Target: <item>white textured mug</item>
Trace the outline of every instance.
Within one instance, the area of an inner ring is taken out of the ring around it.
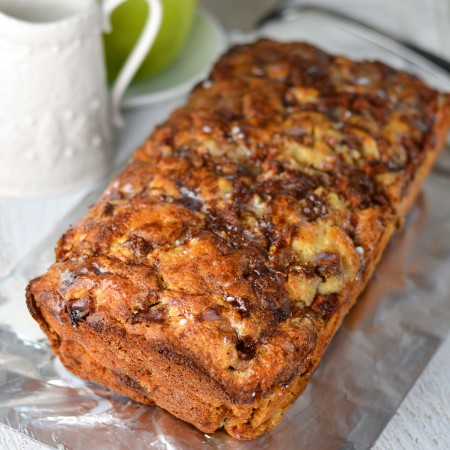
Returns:
[[[101,38],[102,30],[108,31],[110,13],[125,0],[104,0],[101,4],[95,0],[0,0],[0,195],[19,196],[55,194],[93,183],[110,171],[112,159],[112,123],[121,124],[120,103],[125,90],[153,44],[161,24],[162,12],[160,0],[147,0],[151,12],[140,38],[117,78],[109,96],[106,80]]]

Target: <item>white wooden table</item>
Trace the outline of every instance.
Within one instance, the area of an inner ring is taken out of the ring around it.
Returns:
[[[445,342],[403,402],[395,415],[389,423],[375,445],[375,449],[450,449],[450,337]],[[0,274],[16,262],[51,231],[53,225],[59,221],[86,193],[81,191],[62,196],[44,199],[24,199],[16,200],[0,198]],[[450,8],[447,0],[404,0],[397,2],[366,0],[361,10],[362,1],[351,0],[343,0],[338,7],[346,7],[360,16],[371,19],[444,55],[450,56],[450,42],[445,41],[446,30],[442,31],[442,22],[450,28]],[[174,104],[168,104],[127,114],[128,123],[119,142],[119,159],[141,143],[153,127],[158,117],[172,109]],[[0,450],[28,449],[33,450],[47,448],[31,439],[0,425]],[[330,5],[336,4],[331,0],[315,0],[319,3]],[[395,9],[405,7],[405,15],[399,14],[395,15]]]

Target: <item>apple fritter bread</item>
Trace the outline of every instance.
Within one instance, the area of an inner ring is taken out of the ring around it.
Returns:
[[[207,433],[222,427],[237,439],[251,439],[274,427],[305,387],[333,335],[368,280],[388,240],[409,207],[439,151],[443,148],[450,122],[449,96],[436,91],[414,76],[374,61],[354,62],[342,56],[333,56],[305,43],[284,43],[262,40],[252,44],[236,46],[218,61],[209,78],[194,89],[186,105],[173,113],[136,153],[127,168],[113,180],[97,204],[58,241],[56,261],[45,274],[31,281],[26,292],[29,310],[48,336],[55,352],[67,368],[83,378],[101,383],[142,403],[155,403]]]

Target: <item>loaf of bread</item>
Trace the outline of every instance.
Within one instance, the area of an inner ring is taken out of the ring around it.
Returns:
[[[414,76],[373,61],[355,62],[341,56],[330,55],[306,43],[284,43],[262,40],[252,44],[236,46],[218,61],[209,78],[194,89],[186,105],[173,113],[165,123],[158,127],[86,215],[63,235],[56,248],[56,260],[47,273],[31,281],[26,291],[29,310],[48,336],[54,351],[69,370],[143,403],[156,404],[207,433],[223,428],[237,439],[251,439],[274,427],[302,391],[338,327],[369,279],[389,239],[415,197],[422,182],[444,144],[450,122],[450,96],[439,93]]]

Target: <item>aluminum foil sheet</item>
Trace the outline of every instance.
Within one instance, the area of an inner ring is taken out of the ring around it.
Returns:
[[[0,282],[0,422],[54,448],[81,449],[224,449],[354,449],[370,448],[449,331],[450,325],[450,148],[447,148],[426,183],[422,192],[407,217],[403,228],[398,231],[390,243],[369,286],[349,315],[333,341],[304,393],[287,413],[278,427],[254,441],[238,442],[221,431],[212,435],[203,434],[157,407],[139,405],[98,385],[86,382],[67,372],[53,355],[46,340],[27,312],[24,302],[24,288],[28,279],[42,272],[52,261],[54,243],[61,232],[98,197],[98,191],[83,202],[58,226],[53,235],[23,261],[13,274]],[[445,82],[442,74],[435,75],[426,65],[416,65],[405,54],[405,58],[338,25],[332,27],[328,21],[316,17],[299,19],[286,25],[287,37],[278,28],[266,30],[268,35],[287,39],[307,37],[328,49],[358,56],[375,56],[414,70],[442,89]],[[329,48],[328,42],[341,49]]]

